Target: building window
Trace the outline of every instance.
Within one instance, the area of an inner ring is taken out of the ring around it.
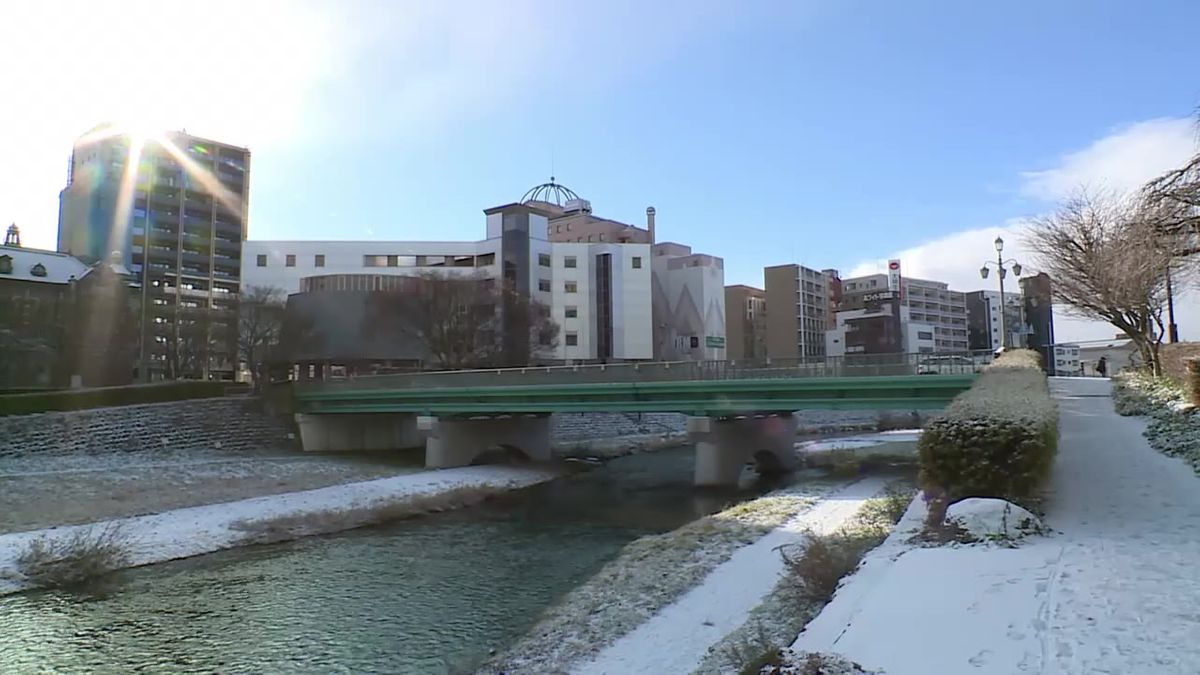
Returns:
[[[375,267],[382,266],[379,261],[383,258],[382,256],[368,255],[363,255],[363,267]]]
[[[539,266],[544,267],[551,267],[551,256],[547,254],[538,254],[538,262]]]
[[[642,269],[642,258],[639,256],[633,256],[632,259],[632,269]]]
[[[325,254],[314,254],[314,267],[325,267]]]
[[[6,256],[0,256],[0,274],[12,274],[12,260],[11,256],[4,255]]]
[[[387,255],[386,258],[386,267],[399,267],[399,255]]]
[[[267,267],[267,255],[263,254],[258,254],[256,257],[256,263],[257,267]]]
[[[577,258],[574,256],[564,256],[564,268],[577,268]]]
[[[575,332],[567,332],[565,335],[565,346],[578,346],[578,334]]]
[[[296,256],[293,254],[287,254],[285,257],[285,267],[295,267],[296,263]]]
[[[598,240],[601,241],[605,241],[605,234],[603,233],[599,233],[598,236]]]
[[[929,331],[918,331],[917,337],[921,340],[933,340],[933,333]]]
[[[564,314],[565,318],[577,318],[578,314],[577,306],[566,306]]]
[[[577,293],[577,282],[573,281],[566,281],[564,285],[564,292],[570,294]]]
[[[546,279],[539,279],[538,284],[538,290],[544,292],[551,292],[552,290],[551,281]]]
[[[495,264],[495,253],[488,253],[477,256],[475,260],[476,267],[492,265]]]

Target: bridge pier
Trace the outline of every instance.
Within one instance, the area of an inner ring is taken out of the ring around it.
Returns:
[[[417,428],[416,415],[408,413],[337,414],[312,414],[296,413],[295,420],[299,429],[302,446],[305,451],[368,451],[389,450],[415,447],[421,445],[422,437]]]
[[[794,447],[798,421],[791,412],[781,413],[768,413],[742,417],[689,417],[688,432],[696,446],[694,484],[698,486],[719,486],[736,485],[744,465],[752,459],[758,463],[760,472],[788,472],[797,468],[798,462]]]
[[[470,465],[480,454],[497,446],[515,448],[534,461],[547,461],[551,459],[550,420],[549,415],[510,415],[486,417],[417,417],[417,426],[426,436],[425,468],[446,468]]]

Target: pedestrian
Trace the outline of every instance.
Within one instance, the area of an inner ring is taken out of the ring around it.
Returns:
[[[1106,356],[1101,356],[1096,365],[1096,371],[1100,377],[1107,377],[1107,360]]]

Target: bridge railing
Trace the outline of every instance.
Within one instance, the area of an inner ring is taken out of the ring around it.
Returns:
[[[991,351],[947,354],[868,354],[790,359],[648,362],[417,372],[302,381],[296,383],[299,390],[450,388],[493,386],[725,380],[812,377],[842,377],[932,374],[967,374],[977,372],[989,363],[993,356]]]

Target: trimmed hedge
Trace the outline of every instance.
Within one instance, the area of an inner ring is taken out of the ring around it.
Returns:
[[[220,397],[230,393],[247,391],[246,385],[219,381],[174,381],[162,383],[88,389],[65,390],[7,395],[0,395],[0,416],[29,414],[53,411],[67,411],[106,407],[166,402],[190,399]]]
[[[1040,368],[1038,353],[1028,350],[1007,351],[983,371],[971,389],[961,394],[927,424],[918,443],[922,487],[948,504],[966,497],[995,497],[1017,502],[1033,497],[1050,472],[1057,446],[1058,430],[1058,410],[1049,392],[1046,376]]]

